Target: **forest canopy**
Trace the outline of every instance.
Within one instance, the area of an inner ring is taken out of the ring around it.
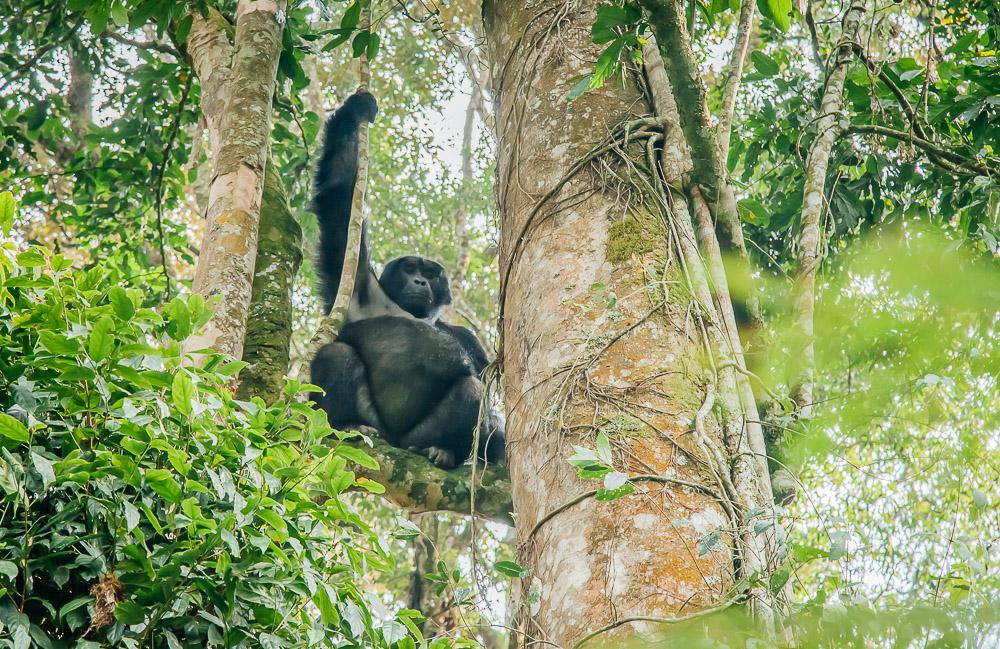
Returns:
[[[992,0],[571,0],[516,1],[27,0],[1,3],[0,40],[0,647],[381,647],[618,647],[986,648],[1000,645],[1000,149],[1000,6]],[[316,331],[338,325],[321,314],[315,268],[318,226],[309,205],[324,119],[360,86],[378,97],[379,114],[366,134],[364,207],[376,270],[398,255],[420,254],[444,265],[454,297],[444,320],[467,327],[490,354],[484,390],[507,418],[507,465],[468,464],[449,472],[368,432],[334,430],[307,398]]]

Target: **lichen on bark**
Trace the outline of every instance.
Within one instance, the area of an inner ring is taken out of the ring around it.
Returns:
[[[240,374],[239,397],[259,396],[269,403],[280,396],[289,367],[289,353],[293,320],[292,293],[293,283],[302,260],[302,230],[289,209],[285,191],[273,167],[269,162],[265,173],[255,271],[243,355],[243,360],[249,364]]]

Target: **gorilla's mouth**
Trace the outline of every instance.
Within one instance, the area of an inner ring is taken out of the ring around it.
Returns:
[[[432,294],[430,290],[413,289],[403,290],[402,297],[412,303],[426,304],[432,302]]]

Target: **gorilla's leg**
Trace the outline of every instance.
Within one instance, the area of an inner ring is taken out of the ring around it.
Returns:
[[[444,396],[424,419],[396,441],[395,445],[405,448],[427,449],[429,458],[438,466],[445,469],[451,469],[463,463],[471,455],[473,442],[473,432],[477,424],[481,399],[483,398],[483,384],[474,376],[467,376],[459,379],[451,386]]]
[[[371,433],[370,427],[380,434],[385,428],[372,401],[366,375],[365,367],[354,349],[343,343],[333,342],[320,349],[311,365],[311,382],[324,389],[325,394],[313,393],[309,396],[327,413],[331,426],[341,430],[359,430],[366,433]]]

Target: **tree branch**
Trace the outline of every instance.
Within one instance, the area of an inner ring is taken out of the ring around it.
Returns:
[[[825,183],[833,145],[842,131],[837,126],[844,100],[843,93],[849,64],[852,58],[853,44],[857,42],[861,19],[866,9],[864,0],[854,0],[843,19],[841,36],[832,66],[828,73],[817,121],[817,134],[807,154],[796,268],[793,292],[793,312],[794,324],[802,345],[798,374],[792,395],[801,415],[807,418],[813,398],[812,394],[815,357],[813,338],[816,275],[822,259],[821,242],[821,223],[825,201]]]
[[[895,129],[876,125],[853,125],[848,128],[848,133],[876,135],[893,138],[914,145],[928,153],[931,160],[940,165],[940,159],[958,166],[968,171],[979,175],[988,176],[993,173],[989,167],[980,164],[952,150],[910,133]],[[955,171],[954,167],[950,165],[941,165],[949,171]],[[1000,160],[993,159],[994,164],[1000,164]]]
[[[717,134],[721,160],[724,164],[728,157],[731,138],[732,123],[736,100],[740,86],[755,15],[755,0],[742,0],[735,41],[731,55],[724,87]]]
[[[381,438],[372,437],[372,447],[357,445],[379,463],[379,469],[356,468],[356,475],[376,481],[385,487],[384,497],[410,512],[447,511],[470,515],[473,511],[471,473],[472,465],[465,465],[449,471],[438,468],[426,458],[406,450],[394,447]],[[477,468],[476,475],[474,510],[476,516],[513,526],[513,508],[508,470],[497,465],[484,468]]]
[[[705,90],[680,7],[675,0],[638,0],[646,11],[676,103],[680,125],[690,151],[693,182],[700,186],[714,208],[716,222],[715,227],[722,252],[733,252],[737,262],[733,270],[735,276],[733,284],[746,289],[745,302],[754,324],[759,329],[764,323],[756,294],[752,288],[751,264],[742,229],[734,190],[729,182],[727,169],[721,154],[715,132],[711,125]]]

